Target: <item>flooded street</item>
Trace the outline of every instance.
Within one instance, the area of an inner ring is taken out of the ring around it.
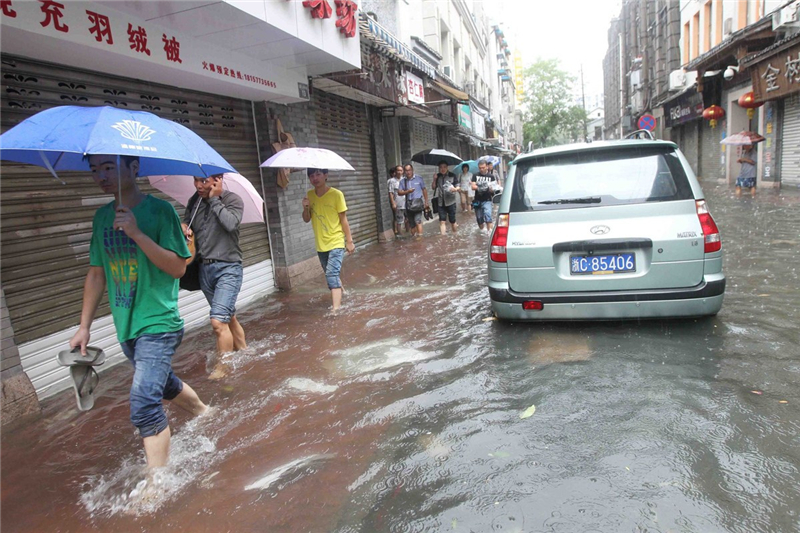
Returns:
[[[343,314],[327,316],[330,299],[322,274],[304,290],[269,295],[237,314],[248,335],[249,349],[230,358],[234,371],[221,381],[208,381],[205,359],[215,344],[209,327],[187,335],[174,362],[175,372],[216,408],[213,418],[193,421],[169,406],[173,435],[172,463],[162,477],[163,497],[144,503],[131,503],[144,461],[141,442],[127,418],[131,370],[124,364],[103,373],[94,410],[79,414],[71,390],[45,402],[42,419],[2,435],[2,528],[4,532],[106,531],[435,532],[800,531],[800,192],[759,191],[758,198],[735,198],[728,187],[703,184],[722,236],[728,285],[722,312],[712,319],[588,324],[508,324],[492,320],[485,280],[488,239],[469,216],[460,214],[461,233],[441,237],[436,223],[425,225],[426,238],[370,246],[345,260],[343,281],[347,290]],[[533,416],[520,416],[535,404]]]

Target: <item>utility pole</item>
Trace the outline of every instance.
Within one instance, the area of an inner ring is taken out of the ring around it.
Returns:
[[[623,139],[623,120],[625,108],[624,93],[624,82],[625,82],[623,54],[623,35],[620,31],[618,35],[619,59],[619,77],[620,75],[619,84],[620,82],[619,91],[620,109],[619,132],[619,139]]]
[[[584,142],[586,142],[588,138],[587,123],[587,113],[585,101],[584,81],[583,72],[582,62],[580,66],[581,86],[582,106],[584,111],[583,118],[583,132]]]

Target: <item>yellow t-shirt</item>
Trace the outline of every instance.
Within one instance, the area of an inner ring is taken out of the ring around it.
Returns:
[[[331,187],[322,197],[318,197],[314,189],[310,190],[306,193],[310,203],[311,222],[315,236],[316,247],[318,252],[326,252],[338,248],[345,248],[345,235],[339,217],[339,213],[345,212],[347,209],[343,193],[337,189]]]

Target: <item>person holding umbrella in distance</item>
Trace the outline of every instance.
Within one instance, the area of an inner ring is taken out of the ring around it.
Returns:
[[[355,252],[355,248],[346,214],[347,208],[343,192],[327,185],[328,169],[308,168],[307,175],[313,187],[302,201],[303,210],[302,217],[305,223],[311,222],[315,237],[316,248],[332,297],[332,313],[336,313],[340,307],[343,291],[340,275],[345,249],[349,255]]]

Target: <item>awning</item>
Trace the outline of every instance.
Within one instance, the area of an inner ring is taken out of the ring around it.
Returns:
[[[359,21],[361,29],[371,36],[373,41],[377,41],[386,46],[391,48],[391,50],[409,64],[423,72],[431,78],[436,78],[435,68],[398,39],[390,32],[384,28],[373,19],[359,11]]]
[[[434,85],[435,85],[442,90],[447,94],[457,100],[465,103],[469,101],[469,96],[467,93],[446,85],[436,80],[432,80]]]

